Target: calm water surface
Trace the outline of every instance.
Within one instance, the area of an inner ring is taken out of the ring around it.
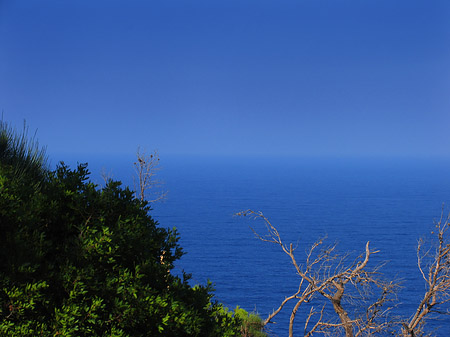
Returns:
[[[412,314],[423,293],[424,286],[416,264],[416,246],[419,237],[427,236],[433,228],[433,221],[440,217],[443,202],[450,206],[450,162],[439,160],[380,160],[288,158],[162,158],[162,170],[158,173],[169,193],[165,202],[155,204],[152,214],[163,227],[177,227],[181,237],[180,243],[186,254],[177,265],[177,272],[184,270],[192,275],[192,283],[205,284],[209,278],[215,285],[217,299],[230,307],[240,306],[250,311],[256,311],[264,318],[287,296],[296,291],[297,279],[289,260],[277,246],[257,240],[249,229],[249,225],[264,234],[263,222],[233,216],[236,212],[247,209],[262,211],[278,229],[286,242],[298,242],[297,257],[301,261],[307,248],[318,238],[326,236],[329,244],[337,242],[339,250],[358,254],[363,252],[366,241],[380,252],[370,260],[374,264],[386,262],[383,272],[389,278],[402,278],[402,289],[398,295],[400,304],[394,313],[406,317]],[[90,161],[93,180],[97,179],[101,166],[111,171],[115,178],[130,183],[132,158],[81,159],[80,161]],[[274,335],[287,336],[288,313],[276,318],[277,324],[270,326]],[[431,323],[438,336],[450,336],[450,317]],[[302,326],[302,317],[298,316],[298,327]]]

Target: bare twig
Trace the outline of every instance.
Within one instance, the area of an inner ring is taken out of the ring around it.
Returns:
[[[158,153],[155,151],[149,155],[142,151],[138,147],[137,154],[137,161],[134,162],[135,170],[134,185],[136,197],[142,201],[146,200],[151,203],[163,200],[167,195],[167,191],[162,191],[160,188],[163,183],[155,178],[156,174],[160,169],[159,165],[160,161]]]

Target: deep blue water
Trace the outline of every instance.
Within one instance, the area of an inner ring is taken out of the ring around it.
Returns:
[[[340,251],[358,254],[363,252],[366,241],[381,252],[372,256],[371,265],[386,262],[382,270],[387,278],[402,278],[402,288],[398,294],[399,306],[393,313],[407,317],[413,313],[425,287],[416,265],[416,248],[418,238],[429,235],[434,221],[440,217],[443,202],[450,206],[450,162],[436,159],[371,159],[253,158],[209,158],[191,157],[163,158],[159,178],[165,181],[164,188],[169,191],[166,202],[154,204],[152,215],[164,227],[177,227],[181,237],[180,243],[186,254],[178,263],[176,272],[185,271],[192,274],[192,283],[205,284],[209,278],[215,285],[217,299],[232,308],[238,305],[250,311],[256,311],[264,318],[287,296],[296,291],[297,279],[289,260],[277,246],[257,240],[250,229],[250,225],[264,234],[263,222],[233,216],[236,212],[247,209],[262,211],[278,229],[286,242],[298,243],[297,258],[301,261],[307,248],[317,239],[326,235],[328,244],[337,243]],[[94,180],[101,181],[97,174],[102,166],[112,171],[114,178],[130,183],[132,158],[81,158],[80,161],[90,161]],[[288,313],[276,318],[277,324],[270,327],[274,335],[287,336]],[[435,335],[448,336],[450,329],[450,317],[446,316],[440,320],[429,323],[432,328],[440,327]],[[299,312],[297,328],[301,328],[303,320]]]

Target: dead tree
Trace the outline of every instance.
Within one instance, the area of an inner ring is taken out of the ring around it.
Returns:
[[[142,201],[146,200],[151,203],[163,200],[167,195],[167,191],[162,191],[161,188],[162,182],[154,178],[160,169],[160,159],[156,150],[148,156],[145,152],[141,152],[139,147],[136,155],[138,159],[134,163],[135,170],[134,183],[135,196]]]
[[[294,254],[295,249],[292,243],[286,245],[282,240],[279,232],[261,212],[247,210],[236,214],[240,216],[249,216],[263,220],[268,233],[264,237],[251,227],[252,230],[260,240],[273,243],[280,246],[283,252],[288,255],[299,277],[299,284],[296,292],[284,299],[276,310],[271,313],[264,321],[264,325],[271,323],[274,317],[292,300],[295,304],[290,314],[289,331],[289,337],[293,336],[293,327],[297,312],[302,305],[309,305],[319,298],[323,299],[319,310],[311,306],[304,322],[304,336],[310,336],[314,333],[321,333],[335,336],[344,332],[346,337],[355,337],[368,336],[380,332],[386,331],[390,324],[387,317],[391,307],[384,308],[392,299],[399,284],[392,282],[386,282],[380,279],[377,268],[369,268],[368,263],[371,255],[379,252],[370,250],[368,241],[364,252],[352,262],[348,262],[349,256],[341,256],[336,253],[336,244],[323,248],[323,239],[316,241],[306,254],[306,258],[303,264],[299,264]],[[356,298],[366,299],[370,298],[371,302],[367,304],[363,313],[356,315],[345,308],[342,300]],[[325,314],[327,303],[331,305],[338,318],[334,319]],[[373,290],[379,290],[379,296],[374,299]],[[370,292],[371,296],[367,296]]]
[[[425,248],[425,240],[419,240],[417,251],[417,264],[426,286],[426,290],[424,295],[415,312],[410,319],[402,324],[402,335],[405,337],[415,337],[424,335],[424,328],[426,320],[433,317],[433,314],[446,314],[450,315],[450,309],[443,306],[450,301],[450,241],[447,234],[450,224],[450,214],[445,219],[443,211],[439,220],[436,224],[436,229],[432,233],[437,240],[429,249]]]

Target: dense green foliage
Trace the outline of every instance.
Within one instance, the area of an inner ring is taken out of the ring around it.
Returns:
[[[190,287],[187,275],[177,277],[171,273],[174,263],[182,254],[176,230],[162,228],[149,216],[149,204],[135,198],[132,191],[115,181],[109,181],[103,189],[89,182],[87,166],[83,164],[73,171],[61,162],[55,171],[46,170],[43,153],[23,138],[18,137],[2,123],[0,131],[0,225],[1,232],[0,269],[0,336],[237,336],[241,336],[241,323],[247,317],[242,313],[234,315],[213,300],[211,285]]]

